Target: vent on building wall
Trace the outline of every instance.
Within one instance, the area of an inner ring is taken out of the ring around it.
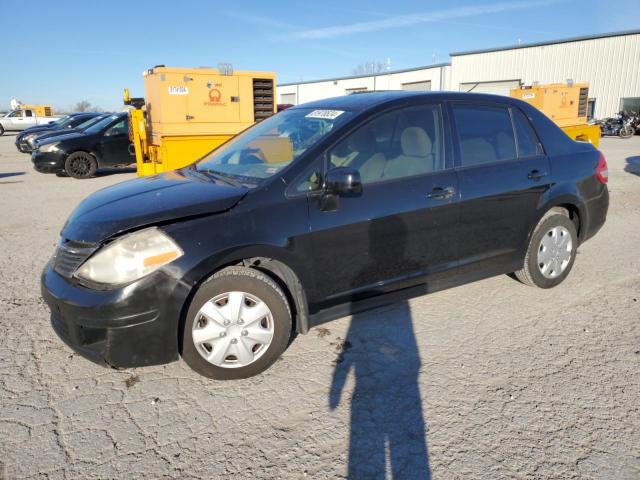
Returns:
[[[274,109],[274,98],[273,79],[264,79],[254,78],[253,83],[254,119],[257,122],[269,117],[269,116],[273,115]]]
[[[579,117],[586,117],[588,110],[588,88],[580,88],[578,114]]]

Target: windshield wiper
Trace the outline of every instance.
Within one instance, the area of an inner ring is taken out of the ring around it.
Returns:
[[[209,169],[202,170],[198,170],[209,175],[219,180],[224,181],[229,184],[236,187],[241,187],[242,185],[233,175],[218,171]]]

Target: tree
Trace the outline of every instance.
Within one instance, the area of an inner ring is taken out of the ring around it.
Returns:
[[[376,61],[369,61],[362,63],[358,65],[352,69],[352,74],[357,76],[362,75],[368,75],[380,73],[388,70],[389,65],[390,67],[390,62],[388,59],[386,62]]]
[[[95,105],[92,105],[89,101],[85,100],[82,100],[75,104],[74,108],[73,106],[73,111],[78,112],[89,112],[91,111],[96,112],[101,111],[101,108]]]

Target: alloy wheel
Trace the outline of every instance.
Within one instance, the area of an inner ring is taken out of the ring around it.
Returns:
[[[86,176],[90,173],[91,169],[91,159],[86,156],[80,156],[70,161],[70,165],[71,175],[81,177]]]

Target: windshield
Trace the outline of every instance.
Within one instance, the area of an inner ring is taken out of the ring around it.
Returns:
[[[68,116],[64,116],[52,122],[49,123],[54,124],[58,126],[63,126],[63,124],[71,119],[72,118]]]
[[[95,124],[105,118],[107,118],[104,116],[96,116],[80,124],[76,127],[80,130],[85,130],[89,128],[91,126]]]
[[[283,111],[259,123],[212,152],[196,164],[196,170],[231,176],[253,183],[272,176],[294,161],[338,126],[346,122],[353,112],[335,110],[303,108],[296,108]]]
[[[116,119],[121,118],[119,115],[111,115],[104,118],[99,121],[91,126],[85,129],[84,131],[90,134],[98,133]]]
[[[56,122],[56,123],[59,127],[64,128],[71,126],[74,121],[74,117],[70,116],[63,118],[62,120],[64,121]]]

